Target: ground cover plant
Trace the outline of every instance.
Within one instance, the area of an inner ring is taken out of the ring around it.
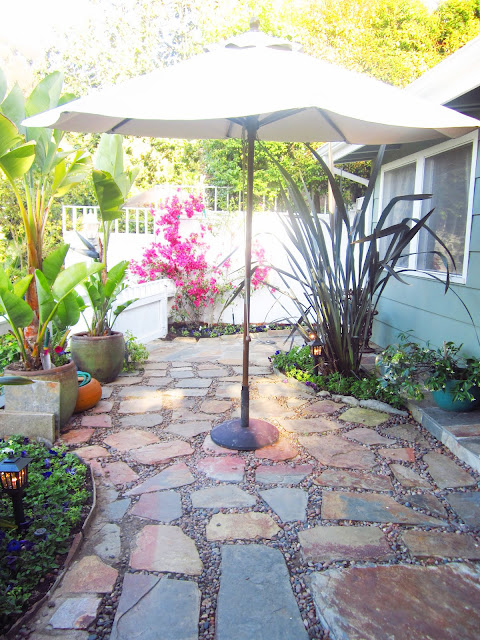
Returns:
[[[18,531],[13,521],[13,513],[10,496],[0,493],[0,593],[0,634],[8,629],[19,615],[23,612],[48,589],[62,563],[62,557],[68,552],[71,539],[86,514],[91,493],[87,488],[85,465],[73,454],[67,453],[64,447],[47,447],[42,444],[32,442],[23,436],[13,436],[8,441],[0,440],[0,457],[6,458],[10,449],[20,456],[32,458],[28,471],[29,482],[23,498],[26,521],[24,526]]]
[[[385,381],[372,376],[360,373],[356,376],[346,376],[336,372],[317,375],[314,371],[314,362],[308,345],[295,346],[288,352],[278,350],[270,359],[274,367],[278,369],[288,377],[298,380],[316,391],[325,390],[333,394],[353,396],[359,399],[375,399],[385,402],[400,409],[404,406],[404,402],[392,385],[385,384]]]
[[[137,340],[137,339],[130,331],[126,331],[124,335],[125,343],[125,358],[124,365],[122,370],[126,372],[132,372],[143,365],[148,359],[149,353],[145,346]]]

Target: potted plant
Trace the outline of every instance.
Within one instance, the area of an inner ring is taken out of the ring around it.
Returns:
[[[425,347],[412,340],[409,333],[402,333],[398,344],[391,345],[384,350],[377,359],[386,385],[392,385],[409,397],[420,400],[424,398],[424,390],[430,390],[437,406],[448,411],[471,411],[480,405],[480,359],[461,354],[462,345],[457,346],[452,342],[445,342],[441,348],[433,348],[427,343]]]
[[[122,333],[113,331],[114,322],[120,313],[136,300],[132,299],[115,306],[117,298],[126,288],[125,279],[129,262],[124,260],[109,269],[107,263],[108,246],[113,222],[123,215],[121,208],[138,171],[125,172],[123,167],[122,136],[104,134],[101,138],[96,160],[97,168],[93,170],[92,177],[101,217],[101,236],[99,240],[100,252],[89,241],[80,236],[86,247],[85,254],[98,262],[103,262],[101,272],[94,273],[85,281],[84,286],[92,315],[90,321],[84,316],[87,326],[87,331],[72,335],[70,343],[72,357],[79,370],[88,372],[96,379],[104,383],[114,381],[122,368],[125,355],[125,341]]]
[[[88,270],[85,265],[62,271],[63,263],[68,248],[65,244],[44,258],[44,241],[49,215],[56,199],[64,195],[83,180],[90,171],[90,155],[82,149],[68,151],[62,147],[63,132],[42,128],[24,128],[20,123],[27,117],[72,99],[71,95],[61,96],[63,75],[56,72],[45,77],[26,100],[16,85],[4,99],[5,90],[0,95],[0,169],[14,193],[22,221],[27,255],[27,276],[12,284],[4,271],[0,275],[1,314],[6,318],[18,345],[23,375],[39,376],[48,381],[61,382],[61,423],[66,422],[73,409],[70,397],[77,382],[74,362],[56,368],[51,358],[46,358],[45,347],[51,355],[50,345],[46,341],[48,325],[54,320],[62,328],[75,323],[79,313],[74,287],[99,267]],[[0,92],[6,87],[5,75],[0,71]],[[29,403],[27,393],[26,398],[27,408]]]

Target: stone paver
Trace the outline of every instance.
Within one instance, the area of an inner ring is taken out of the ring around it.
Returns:
[[[123,427],[143,427],[145,428],[154,427],[162,424],[164,419],[161,414],[145,414],[143,415],[125,416],[120,419],[120,425]]]
[[[165,407],[162,398],[138,398],[134,400],[127,400],[120,403],[118,410],[119,414],[142,414],[146,412],[156,412],[161,410]]]
[[[313,471],[313,466],[309,464],[301,464],[293,466],[286,464],[278,464],[276,465],[259,465],[256,470],[256,482],[264,484],[280,484],[284,485],[294,484],[298,484]]]
[[[181,573],[188,575],[201,575],[203,565],[193,540],[184,534],[180,527],[169,525],[146,525],[135,538],[135,546],[130,557],[130,565],[133,570],[138,570]]]
[[[168,489],[173,489],[193,483],[195,480],[189,469],[185,463],[177,463],[165,469],[147,480],[138,486],[128,491],[127,495],[132,496]]]
[[[209,453],[227,454],[231,454],[233,450],[223,447],[222,447],[213,442],[210,435],[207,435],[202,446],[203,450]]]
[[[374,491],[389,491],[393,489],[392,483],[389,477],[366,472],[358,471],[335,469],[327,469],[314,479],[315,483],[325,487],[364,489]]]
[[[174,491],[171,490],[167,491],[159,491],[148,493],[144,493],[130,511],[131,515],[146,518],[160,522],[164,522],[168,523],[182,516],[182,508],[180,495]]]
[[[221,398],[240,399],[241,393],[241,387],[239,384],[235,384],[219,383],[215,391],[216,397]]]
[[[394,556],[381,529],[373,526],[358,527],[348,526],[318,526],[313,528],[300,531],[298,535],[303,557],[306,562],[327,562],[339,560],[367,561],[372,560],[385,561]]]
[[[103,447],[96,445],[92,445],[90,446],[84,447],[77,449],[75,453],[79,456],[78,457],[84,461],[89,461],[97,458],[101,458],[110,457],[111,455],[108,450]]]
[[[232,405],[230,401],[209,399],[203,402],[201,406],[201,411],[205,413],[220,414],[225,412],[231,409]]]
[[[228,456],[203,458],[197,462],[197,469],[202,472],[208,477],[217,480],[225,482],[242,482],[244,478],[245,462],[241,457],[232,455]]]
[[[222,546],[221,579],[217,610],[216,640],[308,640],[308,635],[304,627],[290,584],[289,575],[281,551],[258,545],[239,546],[235,545]]]
[[[194,451],[190,445],[182,440],[173,440],[175,441],[161,442],[156,444],[152,444],[133,451],[131,455],[138,463],[148,465],[165,463],[176,457],[187,455],[191,455]]]
[[[212,380],[207,378],[199,379],[201,378],[189,378],[187,379],[183,379],[176,383],[176,388],[189,389],[206,389],[211,386]]]
[[[91,410],[92,415],[93,414],[98,414],[107,413],[111,411],[113,407],[113,402],[105,400],[100,400]]]
[[[318,614],[333,638],[345,640],[404,640],[408,639],[463,640],[477,640],[480,626],[480,572],[469,565],[453,564],[445,566],[422,566],[400,565],[338,569],[313,574],[311,587]]]
[[[271,539],[281,530],[271,517],[265,513],[249,512],[251,513],[231,514],[217,514],[212,517],[206,528],[207,540],[214,541],[244,539],[253,539],[262,538]]]
[[[111,634],[110,640],[133,640],[140,637],[144,640],[198,640],[198,624],[201,595],[197,585],[193,581],[177,580],[164,577],[160,578],[153,575],[131,574],[127,573],[124,579],[122,591]]]
[[[474,528],[480,528],[480,492],[467,492],[463,493],[456,493],[447,495],[446,498],[451,507],[468,526]]]
[[[90,428],[81,428],[79,429],[74,429],[62,434],[61,438],[64,443],[68,445],[83,444],[89,441],[94,433],[94,429]]]
[[[250,401],[250,416],[256,418],[267,420],[276,418],[285,419],[293,416],[293,413],[291,412],[277,400],[273,398],[255,398]],[[232,417],[240,417],[240,407],[237,410],[233,412]]]
[[[211,430],[212,425],[210,421],[199,421],[193,421],[189,423],[174,423],[169,426],[166,431],[189,439],[194,437],[200,434]]]
[[[234,485],[222,485],[199,490],[191,493],[192,504],[194,508],[206,508],[251,507],[256,504],[256,498],[250,494],[242,490],[238,487]]]
[[[73,564],[66,574],[61,584],[61,591],[67,593],[110,593],[112,590],[118,575],[118,571],[103,562],[95,555],[85,556]]]
[[[132,400],[157,399],[162,397],[162,391],[160,390],[154,389],[150,386],[146,385],[138,385],[138,386],[122,389],[119,390],[118,397],[125,401]],[[160,382],[161,386],[163,386],[165,382]]]
[[[412,469],[404,465],[396,464],[389,464],[390,467],[397,481],[401,483],[404,487],[411,488],[419,488],[432,489],[432,485]]]
[[[200,369],[200,366],[199,369],[198,375],[201,377],[210,378],[221,377],[225,375],[226,371],[225,369],[216,368]]]
[[[420,531],[407,531],[402,533],[401,537],[412,556],[421,557],[460,558],[475,560],[480,559],[480,543],[477,543],[472,536],[464,534],[432,532]]]
[[[339,416],[338,419],[347,422],[364,424],[362,425],[373,427],[378,426],[388,420],[389,415],[385,413],[366,408],[358,407],[352,407]]]
[[[399,448],[395,447],[393,448],[379,448],[377,452],[383,457],[388,459],[401,461],[406,462],[415,462],[415,453],[413,448]]]
[[[193,378],[195,374],[194,374],[192,370],[183,370],[175,369],[171,374],[173,378],[178,379],[182,379]]]
[[[428,453],[423,457],[423,461],[427,463],[428,467],[428,472],[440,489],[471,486],[476,483],[474,478],[468,472],[463,469],[447,456],[436,453]]]
[[[114,381],[109,383],[110,385],[115,386],[127,386],[139,384],[144,379],[140,376],[132,376],[130,377],[120,377]]]
[[[255,451],[255,455],[257,458],[266,459],[274,461],[283,461],[295,458],[299,453],[298,448],[292,444],[292,442],[287,438],[280,436],[279,440],[272,445],[264,447]]]
[[[415,494],[406,496],[408,500],[407,501],[406,506],[416,507],[430,512],[434,517],[441,518],[445,518],[447,515],[447,511],[439,500],[435,496],[428,494]]]
[[[99,597],[91,595],[86,596],[66,599],[58,608],[50,619],[49,624],[55,629],[87,629],[96,618],[98,609],[101,601]]]
[[[314,457],[323,465],[343,468],[371,470],[375,464],[375,457],[373,453],[366,448],[358,444],[337,436],[331,435],[323,436],[314,435],[310,436],[300,436],[299,441],[307,450]]]
[[[93,527],[89,536],[88,545],[92,547],[95,553],[104,561],[109,564],[118,561],[120,558],[121,551],[120,528],[117,524],[111,523],[101,524],[101,527]]]
[[[125,463],[120,461],[105,464],[101,469],[101,473],[111,482],[116,485],[123,485],[127,483],[133,482],[138,479],[138,474],[134,471]]]
[[[306,407],[306,412],[309,413],[321,414],[326,415],[330,415],[338,411],[346,405],[328,400],[320,400]]]
[[[382,436],[377,433],[374,429],[363,427],[360,427],[353,429],[344,434],[347,438],[355,440],[363,444],[368,445],[392,444],[392,440],[388,438]]]
[[[133,449],[142,447],[149,444],[159,442],[159,438],[153,433],[137,429],[129,429],[124,431],[112,434],[103,439],[104,443],[122,452],[127,452]]]
[[[111,428],[112,425],[111,416],[101,414],[99,415],[83,416],[81,419],[81,423],[82,427],[105,428]]]
[[[113,389],[114,388],[110,387],[103,386],[102,389],[101,399],[107,399],[111,397],[113,390]]]
[[[424,447],[429,447],[428,441],[426,439],[422,434],[416,425],[405,423],[406,424],[401,424],[383,428],[382,431],[386,436],[392,437],[416,443]]]
[[[419,513],[397,503],[392,497],[381,494],[361,494],[350,492],[334,492],[328,493],[324,492],[323,496],[321,516],[323,519],[365,521],[370,522],[386,522],[418,525],[425,526],[445,526],[445,522]]]
[[[131,500],[128,498],[123,498],[125,499],[116,500],[109,503],[100,507],[99,511],[107,521],[118,521],[122,519],[131,504]]]
[[[298,521],[303,522],[306,520],[306,512],[308,500],[308,495],[306,491],[298,488],[293,488],[277,487],[277,488],[260,491],[261,497],[279,517],[284,522]]]

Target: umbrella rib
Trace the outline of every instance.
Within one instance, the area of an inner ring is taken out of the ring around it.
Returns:
[[[306,108],[298,108],[296,109],[291,109],[269,114],[263,120],[259,121],[259,128],[278,121],[292,116],[302,112],[306,110]]]
[[[343,142],[349,142],[340,128],[336,125],[328,114],[322,109],[318,107],[317,106],[317,111],[324,117],[327,122],[341,137]]]
[[[115,133],[118,129],[132,120],[132,118],[127,118],[122,120],[113,127],[108,131],[106,133],[110,134]]]

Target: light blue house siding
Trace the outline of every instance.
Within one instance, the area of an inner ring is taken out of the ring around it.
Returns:
[[[425,277],[409,276],[401,276],[410,284],[406,285],[391,278],[378,305],[379,314],[374,321],[372,340],[383,347],[396,341],[400,331],[412,330],[415,337],[422,341],[429,341],[436,346],[440,346],[445,340],[464,344],[464,351],[480,357],[480,346],[476,333],[480,336],[480,155],[477,151],[475,166],[475,181],[468,260],[468,267],[465,284],[452,284],[450,290],[445,294],[444,284]],[[378,219],[379,209],[380,178],[376,184],[373,212],[373,226]],[[474,320],[474,327],[465,309],[453,292],[457,294],[468,308]],[[404,158],[415,150],[411,146],[408,153],[403,153]],[[398,158],[390,157],[388,162]]]

